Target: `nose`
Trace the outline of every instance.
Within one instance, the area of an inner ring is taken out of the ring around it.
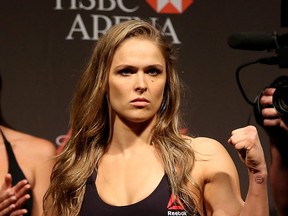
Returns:
[[[136,75],[135,78],[135,91],[139,92],[140,94],[144,93],[147,89],[147,83],[146,79],[145,74],[144,72],[139,72],[134,75]]]

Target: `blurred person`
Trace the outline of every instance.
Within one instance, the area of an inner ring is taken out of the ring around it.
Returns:
[[[273,81],[270,87],[265,88],[260,95],[259,99],[260,109],[260,116],[257,117],[259,123],[265,130],[269,138],[271,155],[271,162],[269,175],[270,179],[272,193],[276,208],[279,216],[288,216],[288,124],[286,119],[288,119],[288,115],[281,116],[273,104],[277,107],[277,103],[273,103],[273,99],[276,88],[279,88],[279,86],[284,86],[288,89],[288,76],[280,76]],[[288,95],[283,91],[283,113],[285,113],[285,109],[288,110],[288,105],[285,106],[285,97],[287,98]],[[281,98],[278,100],[282,100]]]
[[[52,168],[54,164],[54,158],[56,151],[54,145],[49,141],[12,129],[4,119],[0,108],[0,216],[10,216],[27,215],[38,216],[42,215],[43,209],[43,197],[48,187]],[[1,74],[0,76],[0,94],[2,89]]]

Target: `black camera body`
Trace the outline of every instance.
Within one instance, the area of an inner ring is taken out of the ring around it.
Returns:
[[[276,88],[276,89],[273,95],[273,106],[276,110],[280,118],[286,123],[288,123],[288,76],[280,76],[273,81],[269,87]],[[262,108],[260,104],[260,100],[262,93],[261,94],[257,96],[254,102],[254,114],[256,121],[259,125],[263,126]]]

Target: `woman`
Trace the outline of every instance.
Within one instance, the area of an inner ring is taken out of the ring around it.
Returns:
[[[5,215],[5,216],[30,215],[37,216],[42,215],[43,211],[42,202],[43,204],[43,197],[49,185],[49,179],[54,163],[53,157],[55,156],[56,150],[53,144],[46,140],[20,132],[10,128],[3,118],[0,107],[0,216]],[[0,93],[1,91],[1,75],[0,77]]]
[[[13,216],[18,215],[29,215],[38,216],[42,215],[43,209],[42,207],[43,197],[49,185],[49,179],[52,169],[54,163],[52,158],[55,156],[56,150],[53,144],[46,140],[20,132],[11,129],[0,124],[0,165],[1,163],[0,172],[0,215],[9,215]]]
[[[249,170],[250,186],[245,205],[241,198],[237,173],[231,158],[220,143],[208,138],[194,138],[181,135],[178,113],[180,104],[180,85],[175,64],[175,54],[170,43],[166,41],[162,33],[145,21],[134,20],[115,25],[98,41],[86,70],[82,76],[72,103],[71,118],[72,135],[58,159],[51,175],[51,184],[44,199],[44,208],[47,215],[150,215],[250,215],[268,215],[266,183],[267,179],[266,166],[262,149],[255,128],[251,126],[234,131],[229,141],[238,151]]]

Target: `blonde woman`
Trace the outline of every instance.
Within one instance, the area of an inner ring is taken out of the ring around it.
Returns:
[[[51,185],[46,195],[44,204],[46,214],[55,216],[88,215],[135,215],[139,216],[182,215],[259,215],[263,216],[268,215],[266,182],[267,178],[266,164],[256,129],[250,126],[233,131],[229,141],[239,153],[248,169],[250,185],[245,204],[241,198],[237,173],[234,164],[223,146],[215,140],[201,137],[197,138],[181,135],[179,131],[181,127],[179,122],[180,86],[175,64],[175,55],[173,48],[160,31],[145,21],[135,20],[124,22],[113,27],[98,41],[88,65],[81,78],[72,103],[71,116],[72,135],[58,158],[51,177]]]

